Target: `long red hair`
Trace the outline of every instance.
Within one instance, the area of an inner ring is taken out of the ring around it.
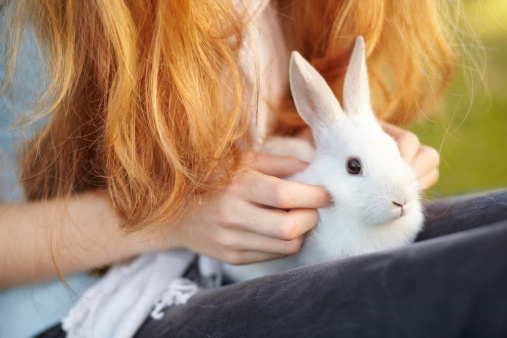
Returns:
[[[125,228],[133,230],[166,224],[179,218],[194,198],[203,198],[224,188],[240,167],[242,151],[249,140],[247,124],[251,97],[240,66],[239,53],[249,20],[247,13],[240,10],[233,0],[180,0],[164,1],[150,0],[68,1],[42,0],[38,1],[13,1],[4,3],[5,41],[10,44],[6,56],[7,82],[13,76],[18,42],[26,25],[32,24],[44,55],[44,61],[52,80],[37,112],[31,118],[50,114],[50,122],[29,144],[23,162],[21,180],[27,196],[31,200],[61,196],[92,189],[108,189],[115,205],[126,218]],[[451,34],[433,0],[386,1],[328,0],[324,1],[278,0],[268,10],[277,10],[290,48],[298,50],[321,72],[340,98],[345,71],[355,38],[360,34],[365,38],[374,106],[380,118],[397,123],[406,123],[429,105],[434,104],[450,80],[455,67],[455,57],[449,46]],[[277,103],[278,131],[292,133],[304,124],[295,111],[287,89],[287,100]]]

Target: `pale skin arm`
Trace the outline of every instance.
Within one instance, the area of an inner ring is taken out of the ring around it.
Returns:
[[[329,205],[328,194],[320,187],[281,180],[275,176],[289,176],[305,168],[306,164],[295,158],[270,155],[248,156],[244,167],[226,190],[217,194],[201,205],[193,207],[176,227],[171,225],[157,233],[142,233],[128,234],[120,229],[121,219],[115,212],[106,194],[97,192],[81,194],[71,197],[66,211],[58,201],[31,202],[24,204],[7,204],[0,207],[0,289],[53,278],[57,276],[50,249],[52,235],[59,248],[58,255],[61,259],[60,264],[64,275],[87,270],[122,260],[145,252],[184,247],[220,260],[232,263],[243,264],[271,259],[297,252],[302,243],[304,234],[317,224],[317,208]],[[263,208],[262,204],[283,208],[297,208],[288,212],[281,210]],[[56,232],[47,224],[60,224]]]
[[[98,192],[80,194],[69,199],[67,212],[62,209],[62,203],[52,200],[41,202],[31,202],[23,204],[8,204],[0,205],[0,272],[0,289],[53,278],[58,275],[52,259],[51,248],[51,239],[58,243],[61,268],[66,275],[117,261],[142,252],[136,236],[128,235],[119,229],[120,219],[115,212],[108,199],[107,194]],[[49,224],[58,227],[55,231]]]

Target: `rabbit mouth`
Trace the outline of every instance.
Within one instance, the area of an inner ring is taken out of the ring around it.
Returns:
[[[386,210],[386,209],[380,214],[376,215],[374,224],[378,225],[384,225],[389,224],[398,220],[404,218],[409,214],[411,209],[409,204],[404,205],[400,206],[395,205],[391,206]]]
[[[397,205],[392,209],[394,209],[393,212],[395,216],[395,219],[401,218],[405,216],[408,213],[409,209],[408,205]]]
[[[404,216],[406,213],[406,209],[405,211],[404,206],[401,206],[399,212],[399,216],[400,218]]]

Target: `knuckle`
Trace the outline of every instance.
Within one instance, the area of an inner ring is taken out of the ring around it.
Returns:
[[[224,205],[219,205],[216,211],[216,220],[219,225],[225,228],[229,227],[231,225],[232,221],[232,217],[230,207],[228,207]]]
[[[226,263],[234,265],[238,265],[244,263],[244,255],[242,252],[238,252],[234,251],[236,252],[229,252],[225,255],[225,259],[224,259]]]
[[[227,186],[225,190],[225,193],[228,194],[235,193],[237,190],[240,183],[242,177],[238,174],[236,174],[231,180]]]
[[[320,219],[320,215],[317,209],[307,211],[310,213],[311,217],[311,223],[312,221],[314,228],[317,225]]]
[[[231,181],[227,186],[224,193],[223,198],[224,199],[228,199],[236,197],[240,194],[241,184],[242,186],[242,180],[244,176],[243,174],[238,173]]]
[[[434,169],[433,180],[432,184],[433,183],[436,183],[438,180],[440,176],[440,173],[438,169]]]
[[[297,253],[300,249],[302,245],[302,239],[298,239],[300,238],[294,240],[286,242],[285,249],[285,254],[291,255]]]
[[[290,204],[290,199],[289,192],[284,183],[285,182],[280,182],[282,183],[277,183],[273,185],[272,191],[272,195],[275,206],[281,208],[288,208]]]
[[[278,234],[280,239],[288,241],[295,239],[297,236],[296,231],[297,233],[297,227],[295,223],[288,217],[285,217],[281,222],[280,220],[279,228],[279,232]]]
[[[232,249],[236,247],[237,245],[236,241],[233,236],[231,236],[226,233],[224,234],[222,234],[218,239],[218,244],[227,249]]]
[[[437,150],[431,147],[427,146],[423,149],[425,149],[426,156],[428,159],[428,160],[433,166],[438,167],[440,163],[440,155]]]
[[[417,148],[420,146],[420,142],[418,137],[417,136],[417,135],[412,132],[408,131],[403,131],[405,132],[401,135],[400,142],[412,147]]]

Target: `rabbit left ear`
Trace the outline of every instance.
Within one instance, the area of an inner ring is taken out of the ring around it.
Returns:
[[[314,135],[318,135],[324,129],[344,116],[343,111],[339,103],[334,94],[324,79],[299,53],[294,51],[292,54],[290,64],[290,84],[291,90],[297,110],[303,119],[314,131]]]
[[[346,74],[344,84],[343,101],[345,112],[350,115],[359,113],[363,114],[367,112],[371,112],[370,94],[367,70],[365,59],[365,44],[362,36],[359,36],[356,40],[354,48]]]

